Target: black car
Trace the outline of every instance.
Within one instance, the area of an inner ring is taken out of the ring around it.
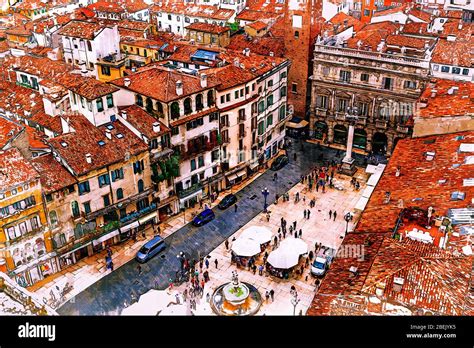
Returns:
[[[237,202],[237,197],[233,194],[229,194],[224,197],[218,205],[219,209],[226,209]]]
[[[274,171],[278,170],[285,166],[289,161],[287,156],[283,155],[278,157],[272,162],[271,169]]]

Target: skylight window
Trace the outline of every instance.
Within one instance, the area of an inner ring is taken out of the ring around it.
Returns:
[[[69,145],[67,143],[63,141],[62,143],[61,141],[61,145],[62,147],[66,147]]]
[[[465,193],[464,192],[456,191],[451,194],[451,200],[464,200],[465,196]]]
[[[120,139],[124,138],[124,135],[121,133],[117,133],[116,136],[119,140]]]
[[[104,146],[105,144],[106,143],[102,140],[98,141],[98,143],[99,146]]]
[[[105,127],[109,130],[113,130],[114,128],[115,127],[111,124],[110,124]]]

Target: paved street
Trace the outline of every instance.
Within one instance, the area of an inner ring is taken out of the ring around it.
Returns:
[[[278,172],[278,182],[272,181],[273,171],[268,171],[256,179],[237,194],[239,208],[236,214],[232,208],[222,212],[215,208],[216,219],[201,228],[192,227],[189,223],[166,238],[167,249],[162,253],[142,266],[142,275],[138,275],[137,267],[138,263],[132,260],[96,282],[58,309],[59,313],[63,315],[86,315],[119,314],[122,309],[129,305],[132,292],[138,297],[157,285],[159,289],[167,288],[170,278],[174,279],[175,273],[179,268],[179,262],[176,256],[181,250],[195,259],[208,254],[263,210],[263,199],[261,191],[266,186],[270,192],[269,201],[273,201],[276,193],[280,194],[287,191],[299,181],[300,177],[316,165],[323,150],[312,144],[305,144],[305,149],[302,153],[299,144],[294,144],[290,152],[290,163],[284,168]],[[336,151],[324,149],[325,159],[331,159]],[[297,151],[297,162],[293,161],[293,150]]]

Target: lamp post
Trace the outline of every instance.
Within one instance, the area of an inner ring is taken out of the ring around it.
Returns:
[[[348,107],[346,111],[345,117],[345,121],[348,122],[349,126],[346,148],[346,153],[344,158],[342,161],[342,166],[341,173],[351,176],[355,173],[357,169],[356,169],[354,164],[355,160],[352,157],[352,152],[354,136],[354,129],[356,122],[360,119],[366,118],[364,117],[358,117],[359,111],[357,107]]]
[[[346,222],[346,226],[345,235],[347,235],[348,231],[348,226],[349,220],[350,222],[352,220],[352,216],[350,212],[349,211],[346,215],[345,213],[344,219]]]
[[[262,190],[262,194],[264,197],[264,211],[266,214],[267,210],[267,197],[269,194],[269,192],[267,188],[266,187]]]
[[[300,301],[300,299],[298,299],[298,295],[296,290],[292,292],[293,299],[292,297],[291,302],[294,308],[293,309],[293,314],[295,317],[296,313],[296,307]]]

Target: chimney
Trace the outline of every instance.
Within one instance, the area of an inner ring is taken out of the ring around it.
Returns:
[[[70,124],[69,118],[65,119],[61,117],[61,125],[63,134],[66,134],[70,132],[71,131],[69,122]]]
[[[245,48],[244,51],[244,55],[248,57],[249,55],[250,57],[250,48]]]
[[[154,122],[152,126],[153,126],[153,132],[155,133],[159,133],[160,131],[160,126],[159,122]]]
[[[110,130],[108,129],[106,129],[106,133],[105,134],[107,138],[107,139],[111,140],[112,139],[112,135]]]
[[[55,27],[56,26],[58,25],[57,18],[55,17],[53,17],[53,21]]]
[[[124,120],[127,120],[127,111],[126,110],[122,110],[121,115]]]
[[[463,24],[461,19],[458,24],[458,30],[461,30],[463,28]]]
[[[393,290],[396,292],[400,292],[402,289],[404,282],[404,278],[398,277],[394,277],[393,284]]]
[[[130,86],[131,80],[130,82],[130,78],[126,77],[124,79],[124,86],[126,87]]]
[[[238,58],[235,58],[234,61],[234,66],[239,67],[240,67],[240,62]]]
[[[183,84],[181,80],[178,80],[176,83],[176,93],[179,97],[180,96],[183,94]]]
[[[201,87],[206,88],[207,86],[207,75],[204,73],[203,72],[200,76],[200,81]]]
[[[431,92],[431,98],[435,98],[437,93],[437,90],[436,89],[432,89]]]
[[[92,163],[92,155],[89,153],[85,155],[86,159],[86,162],[90,164]]]
[[[270,57],[274,57],[274,52],[270,51],[272,52],[269,52]]]

